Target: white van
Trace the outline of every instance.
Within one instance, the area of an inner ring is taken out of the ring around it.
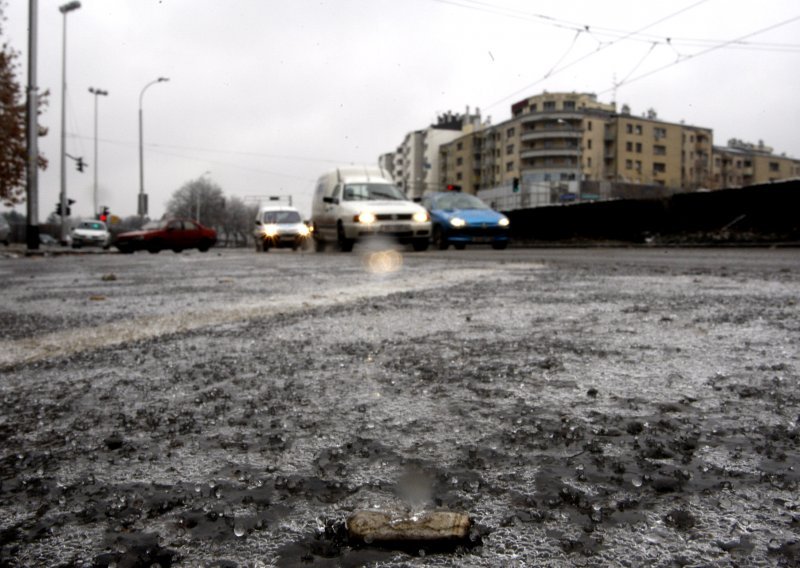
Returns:
[[[284,206],[261,206],[258,211],[255,220],[254,239],[256,252],[266,252],[271,248],[290,248],[296,250],[305,244],[310,234],[310,230],[304,222],[298,210],[292,207]]]
[[[358,239],[378,235],[394,238],[400,242],[412,244],[415,251],[425,251],[428,247],[431,234],[431,224],[428,212],[421,206],[409,200],[380,168],[362,166],[345,166],[329,172],[319,177],[312,203],[312,233],[317,251],[322,251],[330,243],[336,243],[343,252],[350,252]]]

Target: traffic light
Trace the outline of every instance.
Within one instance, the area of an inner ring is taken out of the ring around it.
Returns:
[[[75,203],[75,200],[73,199],[68,199],[67,202],[66,212],[66,216],[70,216],[71,214],[71,205]]]
[[[458,192],[461,191],[461,185],[449,184],[446,187],[447,191],[454,191]]]
[[[105,206],[102,210],[98,217],[100,221],[106,222],[108,221],[109,215],[109,207]]]
[[[517,192],[519,192],[520,188],[520,180],[517,176],[513,178],[512,187],[512,191],[516,193]]]
[[[85,164],[83,161],[82,157],[78,157],[76,161],[76,165],[77,169],[79,172],[83,172]]]
[[[58,216],[62,216],[62,206],[60,202],[57,202],[56,207],[56,213]]]

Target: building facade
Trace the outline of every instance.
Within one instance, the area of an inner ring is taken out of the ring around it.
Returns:
[[[711,180],[707,187],[711,189],[718,189],[762,184],[787,179],[800,177],[800,160],[773,154],[773,148],[765,145],[762,140],[757,144],[749,143],[736,139],[730,139],[726,147],[714,147],[714,153]]]
[[[441,183],[442,176],[440,158],[440,148],[466,132],[474,130],[480,123],[480,110],[471,115],[468,108],[464,115],[449,112],[439,116],[436,123],[424,129],[408,133],[394,153],[381,155],[379,163],[392,165],[391,171],[393,179],[409,198],[418,198],[426,193],[440,191],[443,187]]]
[[[499,124],[481,123],[479,114],[450,129],[435,126],[408,135],[394,156],[395,178],[412,197],[454,185],[463,191],[489,198],[497,205],[513,208],[616,197],[661,197],[675,192],[743,186],[800,176],[800,161],[773,154],[771,148],[733,141],[726,148],[714,147],[712,128],[661,120],[652,109],[637,117],[626,104],[618,111],[615,103],[602,103],[591,93],[544,93],[513,103],[510,119]],[[432,134],[438,129],[447,131],[446,136]]]

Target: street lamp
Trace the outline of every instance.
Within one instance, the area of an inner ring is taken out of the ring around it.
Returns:
[[[98,200],[98,187],[97,183],[98,161],[98,96],[108,96],[108,91],[97,89],[90,87],[89,92],[95,95],[94,112],[94,180],[93,195],[94,201],[93,205],[95,214],[99,213]]]
[[[144,86],[140,93],[138,114],[139,122],[139,159],[140,181],[140,189],[138,203],[138,215],[143,219],[147,212],[147,198],[144,189],[143,158],[143,129],[142,106],[142,102],[145,91],[152,85],[161,82],[165,82],[170,79],[164,77],[160,77]]]
[[[60,197],[61,219],[60,239],[62,244],[66,242],[67,232],[67,226],[66,211],[68,207],[66,192],[66,121],[65,117],[66,109],[66,48],[67,14],[71,11],[77,10],[81,5],[79,1],[75,0],[59,7],[59,11],[63,14],[62,55],[62,81],[61,104],[61,137],[60,141],[61,145],[60,166]]]

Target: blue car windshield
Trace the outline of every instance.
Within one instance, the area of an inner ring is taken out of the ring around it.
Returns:
[[[454,193],[449,193],[440,196],[435,199],[433,205],[433,209],[450,210],[479,209],[490,209],[490,207],[476,197],[468,194]]]
[[[394,185],[383,183],[359,183],[357,184],[348,184],[344,186],[343,197],[343,201],[364,201],[387,200],[406,200],[405,195]]]

